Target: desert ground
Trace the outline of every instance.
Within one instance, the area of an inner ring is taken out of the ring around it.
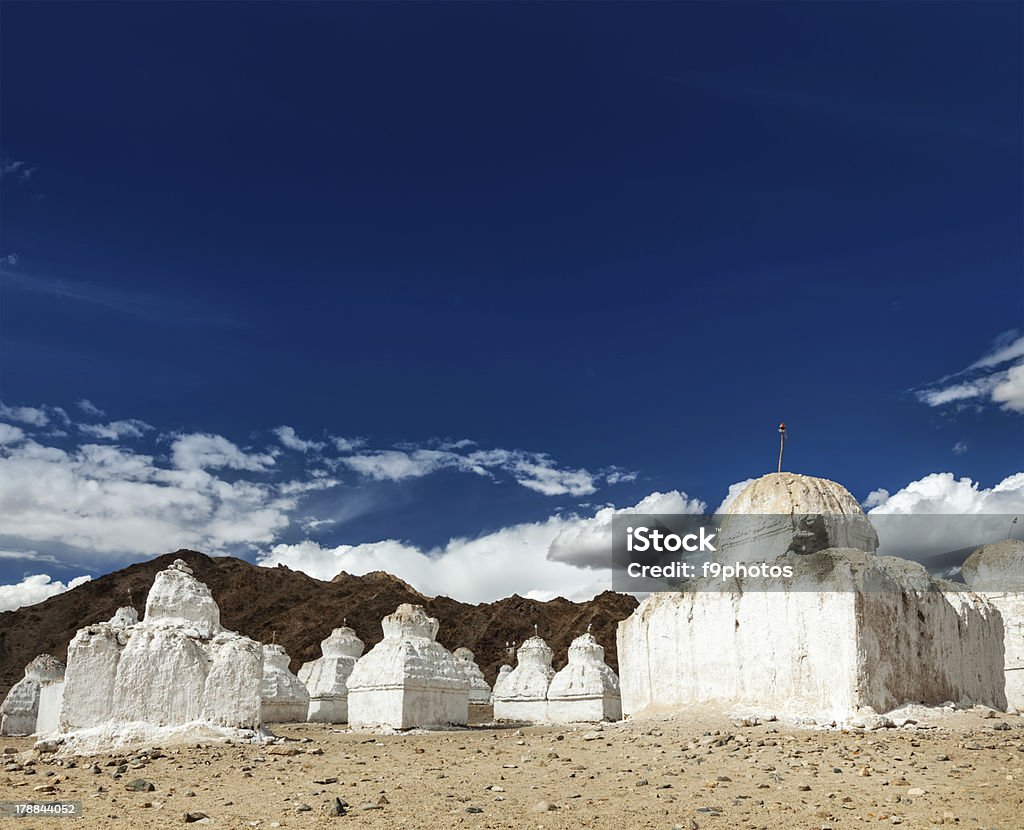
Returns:
[[[744,725],[744,721],[698,710],[598,727],[508,727],[485,723],[463,730],[376,735],[317,724],[274,724],[279,743],[168,747],[66,759],[34,751],[32,738],[4,738],[0,801],[82,800],[85,814],[77,826],[92,828],[164,828],[192,824],[236,828],[517,828],[685,828],[814,829],[902,825],[908,828],[1024,829],[1024,717],[974,709],[910,711],[911,722],[872,731],[800,727],[773,722]],[[23,830],[60,825],[66,818],[0,819]]]

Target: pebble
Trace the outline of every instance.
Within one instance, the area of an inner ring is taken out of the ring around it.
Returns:
[[[533,808],[533,812],[547,812],[556,810],[559,808],[554,803],[543,800],[536,803]]]

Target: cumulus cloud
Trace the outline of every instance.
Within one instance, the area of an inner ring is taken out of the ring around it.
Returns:
[[[17,443],[24,439],[25,435],[24,431],[20,428],[12,425],[0,422],[0,446],[4,445]]]
[[[284,425],[275,428],[274,432],[281,444],[286,448],[301,452],[316,451],[322,449],[325,445],[321,442],[300,439],[297,434],[294,428]]]
[[[1011,475],[992,487],[986,489],[968,477],[956,478],[951,472],[931,474],[910,483],[895,493],[882,489],[872,491],[863,503],[879,535],[880,553],[913,558],[969,548],[1007,538],[1012,516],[1024,513],[1024,472]]]
[[[0,446],[0,538],[27,544],[46,543],[79,549],[81,559],[152,555],[179,547],[197,547],[214,553],[236,546],[248,547],[272,542],[288,522],[297,501],[271,484],[241,480],[227,481],[193,463],[164,467],[153,456],[110,445],[88,444],[69,450],[43,445],[30,438],[12,446]],[[188,455],[188,462],[209,460],[201,453],[197,459]]]
[[[124,420],[112,421],[106,424],[79,424],[78,429],[83,433],[96,438],[115,441],[127,438],[141,438],[146,432],[155,429],[144,421],[136,419],[126,419]]]
[[[516,593],[546,600],[559,595],[573,600],[588,599],[611,587],[610,549],[612,517],[618,513],[631,512],[654,513],[702,513],[707,505],[678,491],[652,494],[630,508],[603,507],[591,516],[553,516],[543,521],[518,524],[474,538],[454,538],[440,548],[424,549],[393,538],[371,543],[325,547],[313,541],[277,545],[257,559],[258,564],[270,567],[282,564],[327,581],[343,570],[356,575],[382,569],[403,579],[427,595],[444,595],[468,602],[490,601]]]
[[[205,433],[193,433],[177,437],[172,444],[171,449],[172,459],[175,466],[183,470],[195,470],[228,468],[238,470],[263,471],[276,462],[272,453],[248,453],[223,436]]]
[[[953,374],[913,391],[920,401],[932,407],[997,405],[1009,412],[1024,413],[1024,337],[1016,331],[1009,331],[997,338],[989,352],[962,371]]]
[[[22,406],[11,407],[0,402],[0,418],[7,420],[11,420],[37,427],[41,427],[45,426],[50,422],[50,418],[46,411],[42,408]]]
[[[72,579],[66,584],[59,581],[54,581],[48,574],[39,574],[25,577],[20,583],[0,585],[0,611],[16,610],[21,607],[32,605],[40,602],[90,581],[91,577],[87,575],[77,577]]]

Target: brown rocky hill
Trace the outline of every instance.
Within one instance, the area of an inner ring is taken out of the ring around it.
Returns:
[[[197,578],[207,584],[220,607],[222,625],[258,640],[283,644],[291,657],[294,672],[302,663],[320,656],[319,642],[345,619],[369,648],[382,639],[381,619],[404,601],[423,605],[440,623],[438,640],[450,650],[463,645],[473,650],[488,681],[493,683],[501,663],[515,663],[505,650],[506,642],[520,643],[536,629],[555,651],[554,667],[564,666],[568,644],[591,624],[594,636],[605,647],[607,663],[616,669],[616,624],[630,614],[638,603],[630,596],[608,591],[587,602],[577,603],[560,598],[542,603],[515,595],[492,603],[470,605],[445,597],[425,597],[400,579],[380,571],[357,577],[343,572],[327,583],[283,566],[264,568],[233,557],[210,557],[195,551],[180,550],[116,571],[32,606],[0,613],[0,699],[23,674],[24,666],[40,653],[50,653],[64,660],[69,641],[80,627],[109,619],[119,606],[132,605],[142,614],[154,575],[180,557],[188,563]]]

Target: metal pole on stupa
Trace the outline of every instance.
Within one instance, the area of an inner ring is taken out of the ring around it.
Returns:
[[[777,472],[781,474],[783,454],[786,437],[786,426],[783,421],[778,427],[778,431],[780,435],[780,447],[778,461],[778,468]]]
[[[1017,523],[1019,517],[1015,516],[1011,522],[1009,531],[1007,539],[1012,539],[1012,534]]]

